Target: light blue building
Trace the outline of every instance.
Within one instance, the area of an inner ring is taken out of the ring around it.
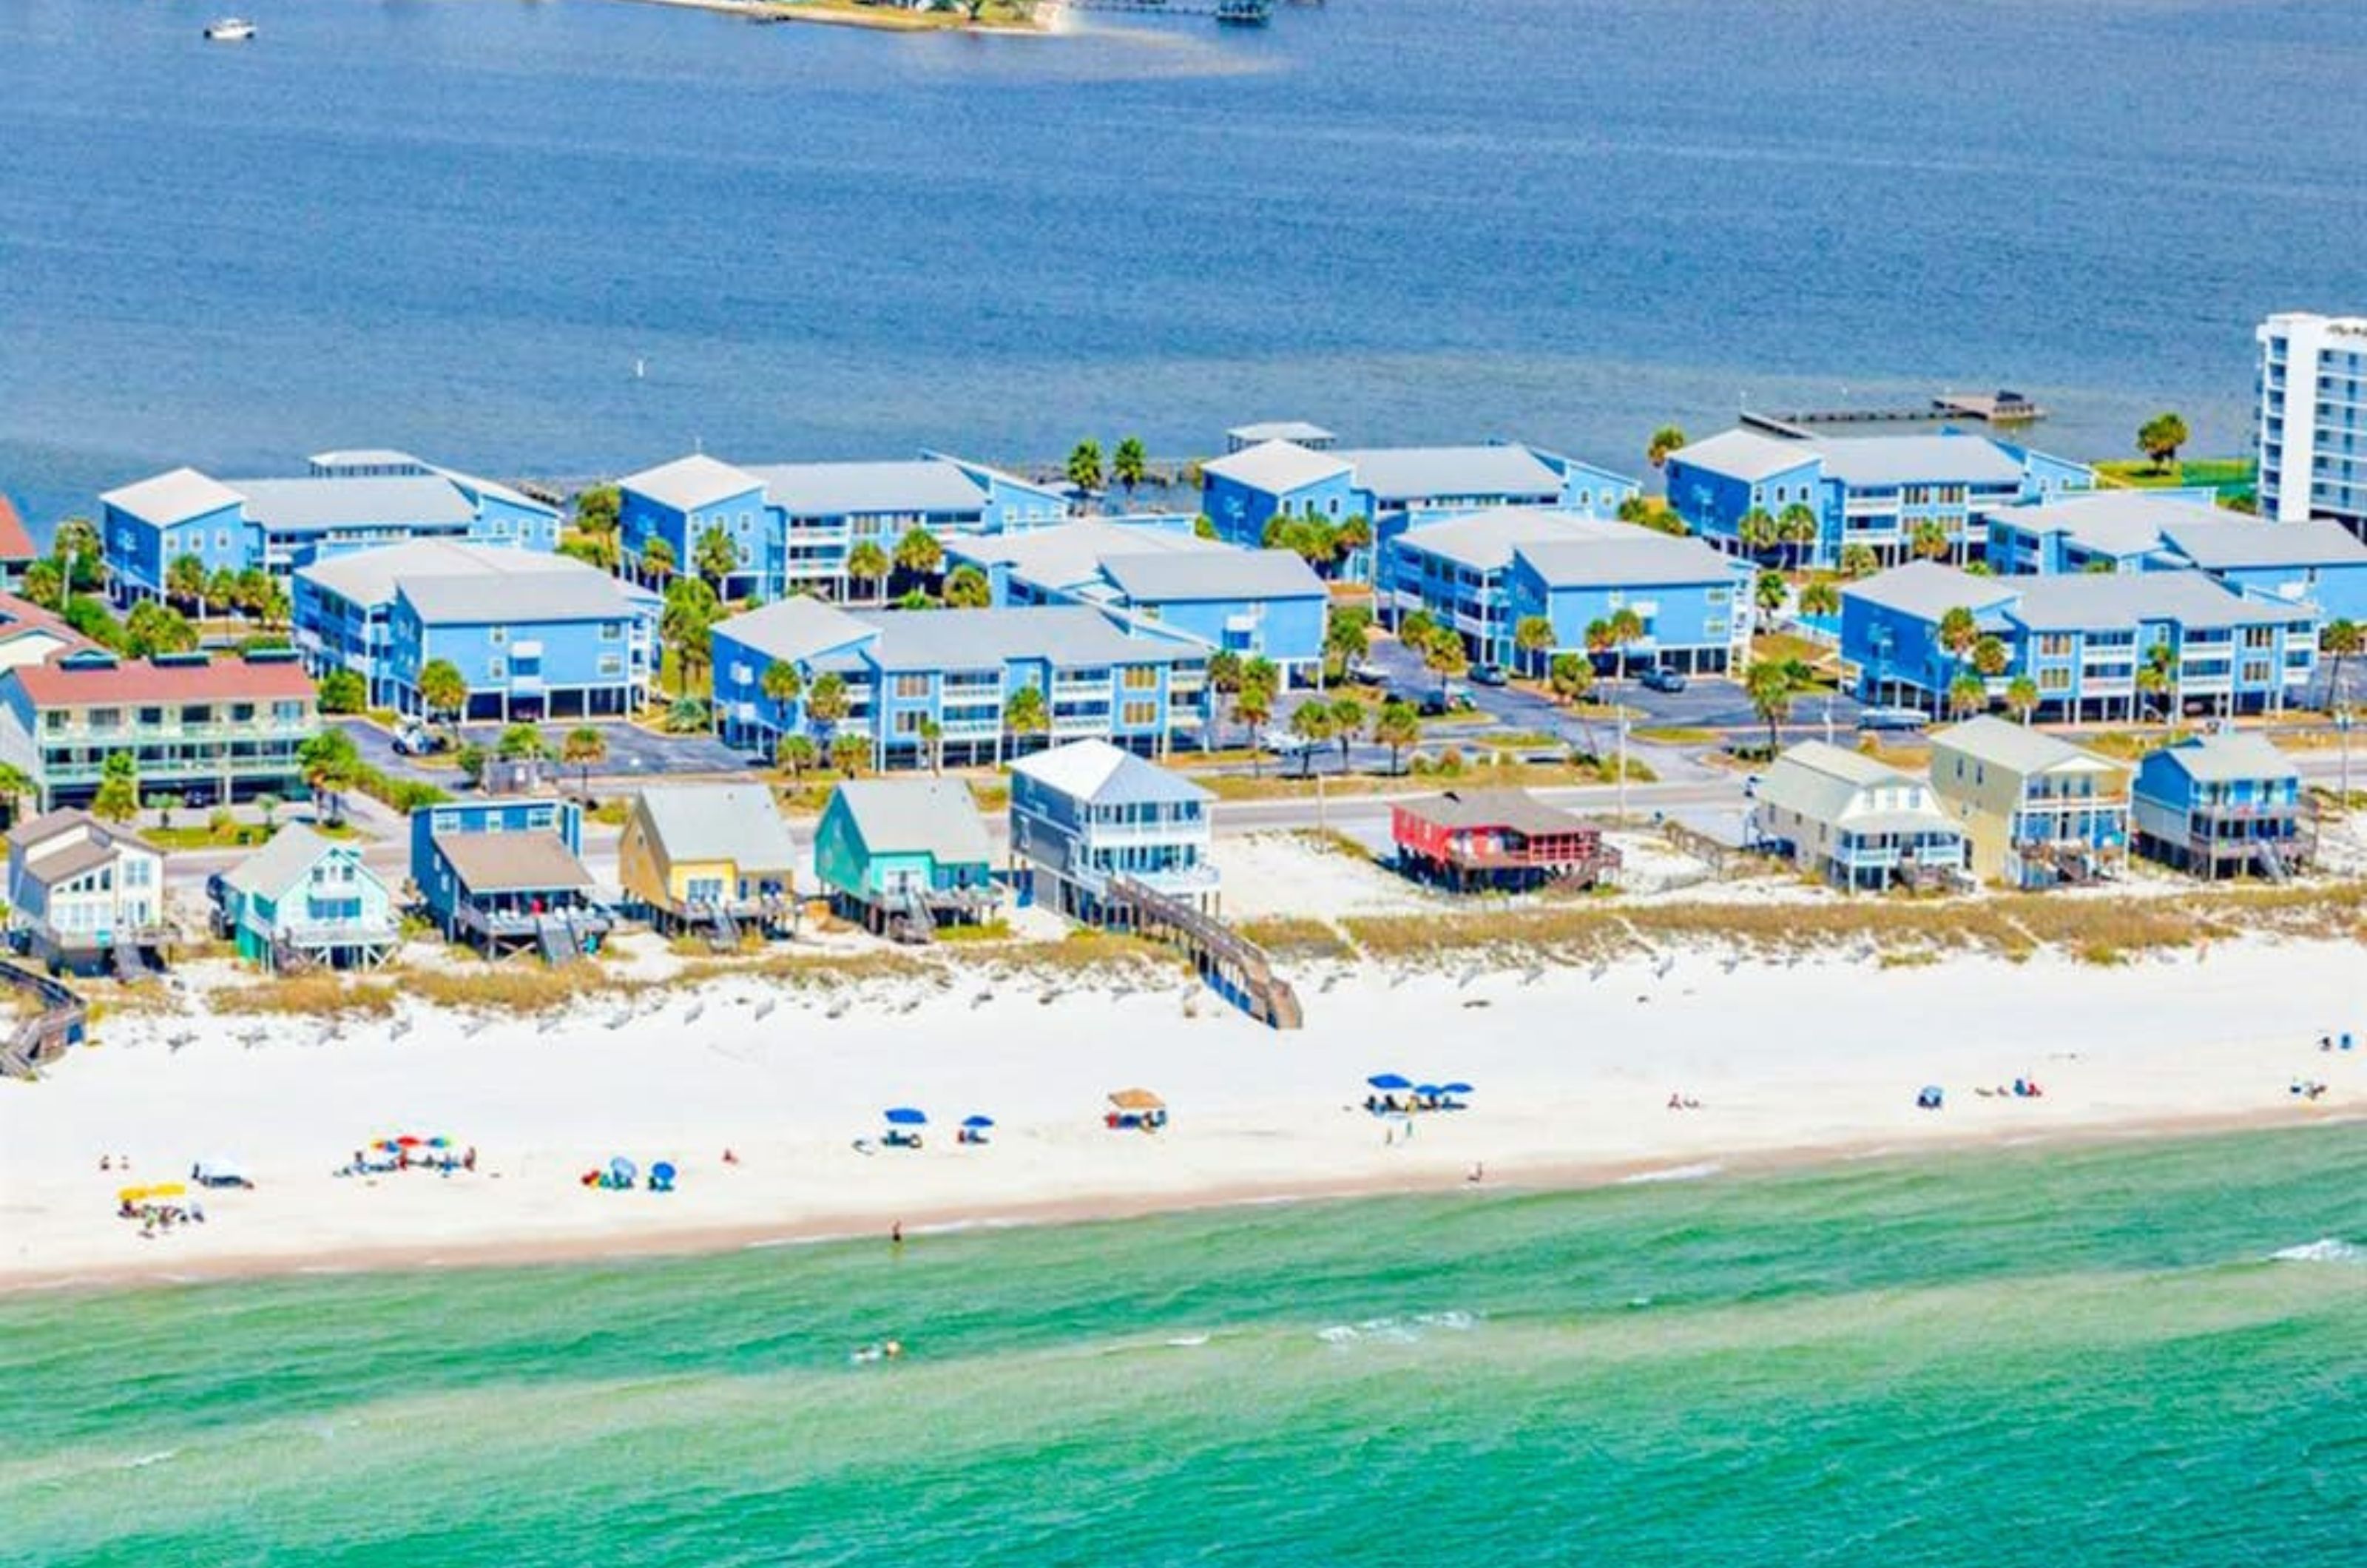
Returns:
[[[2315,606],[2248,597],[2195,570],[2006,578],[1982,577],[1922,560],[1842,587],[1841,653],[1861,695],[1873,702],[1912,704],[1936,714],[1954,681],[1972,664],[1940,643],[1941,622],[1954,608],[1970,611],[1978,632],[2004,645],[2008,667],[1986,682],[1992,700],[2002,699],[2014,677],[2027,675],[2036,686],[2039,716],[2069,720],[2135,720],[2167,702],[2173,713],[2195,705],[2214,713],[2276,712],[2305,691],[2316,668],[2320,615]],[[2167,692],[2147,694],[2138,672],[2166,660]]]
[[[217,934],[232,942],[243,960],[275,972],[322,964],[335,968],[376,967],[392,954],[401,940],[395,899],[382,879],[367,864],[359,841],[331,840],[300,823],[283,826],[267,845],[232,868],[208,880]]]
[[[2268,317],[2255,332],[2260,351],[2257,381],[2258,505],[2260,514],[2282,525],[2327,517],[2355,533],[2367,534],[2367,319],[2286,311]]]
[[[690,570],[701,540],[718,529],[732,542],[741,564],[722,583],[723,597],[770,600],[803,591],[841,602],[881,596],[889,580],[866,584],[849,576],[847,558],[855,546],[867,541],[891,556],[899,540],[916,527],[945,542],[966,536],[1000,534],[1052,525],[1067,516],[1068,500],[1059,491],[980,464],[933,453],[907,461],[813,463],[735,467],[702,454],[685,457],[620,480],[620,547],[629,558],[643,558],[652,540],[663,540],[678,568]]]
[[[1127,880],[1213,915],[1218,911],[1219,874],[1210,857],[1212,794],[1198,784],[1101,740],[1083,740],[1021,760],[1013,766],[1008,832],[1013,857],[1031,870],[1037,899],[1086,924],[1103,924],[1111,918],[1114,885]]]
[[[1991,520],[1988,556],[1994,570],[2010,573],[2196,570],[2252,597],[2317,605],[2328,619],[2367,619],[2367,546],[2330,518],[2273,523],[2218,508],[2210,491],[2103,491],[1999,513]]]
[[[715,713],[719,732],[730,745],[768,755],[784,734],[805,733],[822,742],[851,732],[871,739],[875,768],[995,761],[1032,747],[1091,737],[1150,755],[1200,741],[1208,717],[1207,649],[1195,639],[1157,631],[1145,622],[1124,629],[1099,610],[1075,605],[979,610],[846,611],[800,594],[719,623],[713,632]],[[837,720],[816,719],[808,700],[815,682],[832,674],[844,684],[849,711]],[[1017,733],[1007,723],[1011,702],[1025,687],[1036,690],[1047,724],[1033,734]],[[776,663],[795,670],[801,692],[787,702],[765,694],[764,671]]]
[[[1518,506],[1553,509],[1610,518],[1623,501],[1640,492],[1638,481],[1546,449],[1502,440],[1476,446],[1313,450],[1290,440],[1270,440],[1209,462],[1203,468],[1202,510],[1227,542],[1252,547],[1263,544],[1268,524],[1277,517],[1311,517],[1336,525],[1359,515],[1369,525],[1375,546],[1367,558],[1343,563],[1345,575],[1362,578],[1387,558],[1389,540],[1424,522],[1484,508]]]
[[[1785,436],[1737,428],[1680,449],[1670,457],[1665,468],[1669,502],[1698,536],[1738,554],[1743,517],[1757,510],[1779,518],[1792,506],[1806,506],[1818,519],[1816,542],[1786,552],[1818,566],[1834,567],[1848,546],[1863,544],[1886,566],[1908,559],[1919,525],[1936,524],[1949,539],[1952,560],[1983,558],[1990,517],[2009,507],[2093,487],[2090,468],[1985,435],[1959,433],[1853,437]]]
[[[1516,662],[1515,628],[1526,616],[1544,616],[1555,628],[1552,652],[1584,652],[1586,626],[1627,607],[1645,623],[1645,637],[1626,650],[1632,661],[1713,672],[1728,668],[1750,626],[1739,587],[1749,569],[1696,540],[1670,536],[1637,525],[1524,506],[1483,511],[1413,527],[1395,539],[1384,562],[1389,605],[1399,615],[1417,608],[1461,634],[1473,659],[1505,666]]]
[[[426,913],[448,940],[470,942],[492,957],[538,950],[548,963],[564,963],[594,949],[613,923],[580,859],[581,811],[568,800],[504,797],[447,803],[416,810],[411,815],[410,875]]]
[[[2207,878],[2255,873],[2281,881],[2315,855],[2315,838],[2296,767],[2264,737],[2230,730],[2188,738],[2149,754],[2140,761],[2132,788],[2132,817],[2137,852]]]
[[[425,541],[349,554],[299,570],[294,581],[294,637],[313,675],[347,669],[364,677],[370,705],[420,715],[419,672],[436,659],[450,660],[470,686],[466,716],[478,718],[621,716],[639,709],[656,671],[658,596],[568,557],[441,541]]]
[[[1300,556],[1283,549],[1245,549],[1195,536],[1189,517],[1075,521],[1033,533],[958,541],[948,547],[948,560],[974,566],[986,576],[994,605],[1082,604],[1101,609],[1121,626],[1142,626],[1191,640],[1207,649],[1271,660],[1288,677],[1311,679],[1319,663],[1329,611],[1329,590]]]
[[[435,539],[552,550],[561,531],[558,512],[514,490],[388,450],[316,454],[305,477],[219,480],[187,467],[103,493],[100,532],[113,592],[123,603],[164,596],[172,562],[192,556],[210,573],[261,569],[283,583],[297,569],[350,552],[414,540]]]

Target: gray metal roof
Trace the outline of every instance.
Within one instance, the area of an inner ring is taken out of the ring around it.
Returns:
[[[352,526],[404,523],[466,525],[479,511],[473,501],[449,479],[437,476],[338,477],[239,479],[234,486],[245,495],[247,518],[278,532],[307,532]]]
[[[1064,668],[1126,663],[1167,662],[1201,651],[1179,642],[1123,632],[1095,609],[1074,606],[992,609],[870,612],[858,617],[879,634],[870,649],[870,660],[888,671],[997,667],[1015,660],[1042,659]]]
[[[2367,546],[2339,523],[2327,518],[2271,522],[2200,507],[2190,510],[2203,514],[2169,522],[2159,530],[2169,542],[2198,567],[2213,570],[2367,565]]]
[[[1212,800],[1212,794],[1195,782],[1154,765],[1110,742],[1096,739],[1080,740],[1014,761],[1013,771],[1034,779],[1064,795],[1096,805],[1190,802]]]
[[[1315,451],[1287,440],[1270,440],[1203,464],[1203,475],[1212,475],[1272,493],[1288,492],[1346,472],[1351,465],[1339,454]]]
[[[399,574],[395,581],[396,594],[410,605],[423,624],[512,625],[560,621],[626,619],[652,596],[583,562],[557,556],[542,570],[521,571],[476,570]]]
[[[985,828],[968,785],[957,779],[932,778],[850,780],[839,784],[835,793],[871,853],[926,853],[941,865],[990,864],[992,853]]]
[[[1986,715],[1936,731],[1930,737],[1934,751],[1950,750],[2027,776],[2067,767],[2086,771],[2105,772],[2120,769],[2122,765],[2044,730]],[[1936,786],[1944,782],[1935,759],[1932,775]]]
[[[792,517],[828,516],[872,513],[975,511],[984,504],[986,489],[953,462],[933,458],[913,460],[754,466],[746,470],[764,483],[768,501]]]
[[[1818,460],[1819,454],[1812,442],[1780,437],[1737,427],[1680,448],[1674,457],[1683,463],[1752,484]]]
[[[572,558],[519,546],[467,543],[452,540],[417,540],[343,554],[298,570],[295,576],[361,606],[375,606],[391,602],[397,583],[406,579],[433,576],[515,577],[552,573],[566,574],[593,569]]]
[[[733,467],[704,454],[695,454],[624,477],[619,482],[619,488],[636,492],[678,511],[689,511],[759,489],[764,482],[753,473]]]
[[[2129,489],[2078,494],[2036,505],[2012,507],[1995,514],[1994,521],[2024,531],[2042,534],[2057,533],[2084,547],[2118,558],[2145,554],[2161,547],[2165,531],[2174,525],[2227,515],[2206,504]]]
[[[167,526],[243,502],[243,493],[191,468],[184,467],[103,493],[100,501],[154,525]]]
[[[1234,427],[1227,432],[1228,438],[1246,445],[1279,440],[1303,443],[1333,441],[1337,438],[1331,431],[1308,422],[1287,420],[1252,423]]]
[[[1516,548],[1550,543],[1622,540],[1643,531],[1636,525],[1583,516],[1547,507],[1494,507],[1415,525],[1398,536],[1399,548],[1429,554],[1475,571],[1498,571],[1508,566]]]
[[[2261,736],[2242,730],[2225,730],[2187,738],[2163,749],[2161,752],[2197,781],[2219,783],[2258,779],[2285,780],[2298,777],[2298,768],[2283,751]]]
[[[1937,562],[1914,561],[1841,586],[1841,595],[1934,621],[1953,608],[1963,607],[1977,612],[2011,602],[2024,586],[2040,580],[2032,578],[1998,579],[1979,577]]]
[[[799,852],[768,787],[757,783],[647,786],[639,793],[638,807],[654,840],[669,862],[730,862],[743,874],[793,870]]]
[[[1638,526],[1616,525],[1625,527],[1625,536],[1607,536],[1581,541],[1546,542],[1516,545],[1515,551],[1547,587],[1638,586],[1731,582],[1738,574],[1737,561],[1697,539],[1669,536]]]
[[[1867,790],[1883,787],[1920,788],[1923,782],[1874,759],[1820,741],[1810,740],[1787,749],[1769,766],[1756,789],[1760,801],[1822,823],[1838,824]],[[1901,813],[1918,826],[1954,827],[1935,807],[1925,810]]]
[[[1382,501],[1418,501],[1425,498],[1492,495],[1557,496],[1563,489],[1563,477],[1524,446],[1507,443],[1454,446],[1368,448],[1329,454],[1355,467],[1355,483]]]
[[[1853,488],[1885,488],[1911,483],[2013,483],[2024,478],[2024,465],[1988,437],[1976,434],[1932,434],[1841,437],[1818,436],[1810,443],[1824,457],[1826,474]]]
[[[2004,607],[2007,617],[2033,630],[2134,629],[2149,621],[2174,621],[2182,626],[2210,627],[2285,623],[2295,618],[2296,607],[2247,598],[2196,570],[2101,574],[2083,573],[2003,580],[2020,590],[2017,602]]]
[[[1324,598],[1328,590],[1301,556],[1285,549],[1235,550],[1222,549],[1209,552],[1165,552],[1113,556],[1102,561],[1103,573],[1133,602]]]
[[[277,898],[308,872],[323,855],[335,848],[337,842],[298,822],[281,827],[269,842],[224,874],[224,882],[248,895]],[[377,879],[357,852],[354,857],[362,875]]]
[[[1067,591],[1095,581],[1105,558],[1152,554],[1239,555],[1236,547],[1199,537],[1187,528],[1086,519],[1022,532],[946,540],[947,558],[984,566],[1005,565],[1013,576],[1052,591]]]
[[[718,623],[713,631],[774,660],[795,663],[807,663],[822,654],[866,641],[878,635],[872,623],[806,593],[776,601]]]

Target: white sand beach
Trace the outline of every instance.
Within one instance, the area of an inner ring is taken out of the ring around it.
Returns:
[[[475,1017],[409,1006],[391,1021],[119,1017],[37,1083],[0,1083],[0,1287],[282,1269],[419,1265],[719,1247],[962,1222],[1074,1217],[1260,1198],[1459,1187],[1478,1166],[1492,1188],[1693,1174],[1749,1163],[2355,1115],[2367,1107],[2367,1052],[2320,1054],[2322,1032],[2367,1031],[2355,945],[2256,938],[2108,968],[2050,956],[1884,967],[1835,956],[1792,964],[1689,955],[1585,969],[1300,967],[1308,1027],[1281,1034],[1249,1022],[1176,972],[1122,987],[988,975],[991,963],[965,959],[934,986],[902,978],[805,990],[746,978],[645,994],[635,1017],[608,997],[552,1018]],[[133,1182],[175,1179],[198,1158],[227,1155],[247,1168],[255,1190],[201,1194],[209,1223],[148,1240],[112,1213],[121,1172],[99,1170],[100,1156],[131,1156]],[[480,1152],[476,1174],[336,1178],[330,1173],[373,1137],[440,1134]],[[1387,1123],[1361,1109],[1369,1073],[1474,1083],[1473,1109]],[[577,1177],[617,1155],[681,1168],[675,1192],[587,1190]],[[1106,1130],[1104,1093],[1138,1084],[1166,1097],[1173,1121],[1157,1135]],[[923,1149],[858,1152],[889,1105],[920,1106],[932,1118]],[[957,1146],[953,1129],[973,1111],[996,1119],[991,1145]],[[1980,1096],[2020,1074],[2041,1083],[2042,1099]],[[1914,1109],[1924,1084],[1947,1089],[1943,1111]],[[2293,1097],[2293,1079],[2323,1080],[2322,1099]]]

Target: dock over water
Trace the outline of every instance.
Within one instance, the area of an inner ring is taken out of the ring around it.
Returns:
[[[1742,411],[1738,417],[1742,424],[1781,435],[1798,436],[1811,433],[1806,427],[1834,424],[1893,423],[1940,423],[1963,419],[1995,424],[2025,424],[2046,417],[2047,410],[2016,391],[2001,389],[1983,394],[1943,392],[1920,404],[1886,405],[1774,412]]]

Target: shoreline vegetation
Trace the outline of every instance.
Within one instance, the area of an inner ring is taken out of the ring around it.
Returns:
[[[1059,0],[986,0],[974,16],[967,4],[945,10],[911,10],[897,6],[861,4],[859,0],[631,0],[638,3],[731,15],[764,22],[804,22],[901,33],[953,31],[996,36],[1048,37],[1062,32]]]

